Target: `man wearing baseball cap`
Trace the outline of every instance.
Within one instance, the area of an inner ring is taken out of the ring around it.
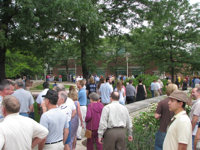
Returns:
[[[187,95],[185,92],[177,90],[176,90],[169,96],[170,100],[168,103],[169,107],[169,110],[174,112],[175,115],[174,116],[169,124],[167,129],[167,133],[165,138],[163,146],[163,150],[183,150],[181,149],[187,150],[191,150],[192,148],[192,129],[191,122],[185,110],[185,106],[188,100]]]
[[[43,109],[47,108],[48,111],[42,114],[40,121],[40,124],[47,128],[49,130],[49,134],[48,134],[46,139],[39,145],[39,150],[63,150],[64,148],[64,144],[68,136],[68,132],[69,132],[68,128],[69,128],[68,118],[66,114],[58,108],[57,109],[58,93],[55,91],[50,89],[50,90],[47,91],[47,94],[42,96],[43,97],[45,97],[44,101],[42,105]]]

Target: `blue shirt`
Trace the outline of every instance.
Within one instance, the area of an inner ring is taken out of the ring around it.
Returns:
[[[101,85],[99,90],[101,93],[101,102],[105,104],[111,103],[110,102],[110,95],[113,91],[112,87],[111,86],[107,81],[106,83],[102,84]]]
[[[200,84],[200,81],[197,77],[194,82],[196,84]]]
[[[156,83],[152,82],[151,85],[151,90],[154,90],[154,84]]]
[[[78,95],[78,100],[80,104],[80,106],[86,106],[87,102],[87,98],[85,89],[83,88],[79,90]]]
[[[61,108],[54,108],[49,110],[43,114],[42,115],[40,120],[40,124],[47,128],[49,132],[49,134],[47,136],[46,143],[51,143],[56,142],[62,140],[63,140],[63,136],[64,130],[65,128],[69,128],[69,126],[68,119],[66,114],[59,109]]]

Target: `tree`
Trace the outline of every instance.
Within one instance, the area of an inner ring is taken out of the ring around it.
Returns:
[[[149,27],[143,27],[133,30],[131,36],[128,37],[129,41],[133,43],[134,49],[131,53],[136,63],[139,64],[140,62],[145,63],[147,68],[153,63],[159,68],[160,72],[166,72],[172,74],[172,80],[174,83],[174,75],[179,72],[181,73],[186,71],[191,68],[191,64],[200,64],[200,61],[196,59],[193,60],[194,50],[198,42],[199,33],[198,28],[200,27],[199,20],[199,11],[196,7],[198,5],[191,6],[187,0],[180,1],[178,0],[163,0],[159,2],[154,2],[151,8],[151,13],[147,14],[148,24],[149,22]],[[196,61],[192,62],[191,60]]]

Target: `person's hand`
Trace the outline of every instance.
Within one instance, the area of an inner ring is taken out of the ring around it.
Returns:
[[[132,136],[128,136],[128,140],[131,141],[133,140],[133,137]]]
[[[103,138],[98,138],[99,143],[102,144],[103,144],[102,139]]]
[[[84,125],[82,121],[81,124],[82,129],[84,129]]]

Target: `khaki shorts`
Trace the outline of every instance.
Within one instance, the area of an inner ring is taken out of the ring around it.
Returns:
[[[154,97],[160,96],[160,94],[158,90],[154,90]]]

